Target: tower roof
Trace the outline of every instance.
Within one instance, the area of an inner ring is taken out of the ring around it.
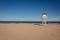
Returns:
[[[46,13],[42,13],[42,15],[48,15]]]

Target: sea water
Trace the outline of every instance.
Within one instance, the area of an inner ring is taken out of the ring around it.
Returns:
[[[0,21],[0,24],[42,24],[42,21]],[[50,24],[60,24],[60,21],[48,21],[45,23]]]

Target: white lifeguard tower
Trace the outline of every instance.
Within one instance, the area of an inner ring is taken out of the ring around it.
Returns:
[[[47,14],[46,13],[42,13],[42,24],[46,24],[47,18]]]

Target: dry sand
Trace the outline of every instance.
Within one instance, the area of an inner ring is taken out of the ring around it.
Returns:
[[[39,24],[41,25],[37,24],[0,24],[0,40],[60,40],[60,24],[51,24],[43,25]]]

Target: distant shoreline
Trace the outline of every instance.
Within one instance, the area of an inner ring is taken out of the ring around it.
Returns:
[[[0,24],[8,23],[11,24],[9,23],[13,24],[11,23],[16,24],[42,24],[42,21],[0,21]],[[60,24],[60,21],[47,21],[47,24]]]

